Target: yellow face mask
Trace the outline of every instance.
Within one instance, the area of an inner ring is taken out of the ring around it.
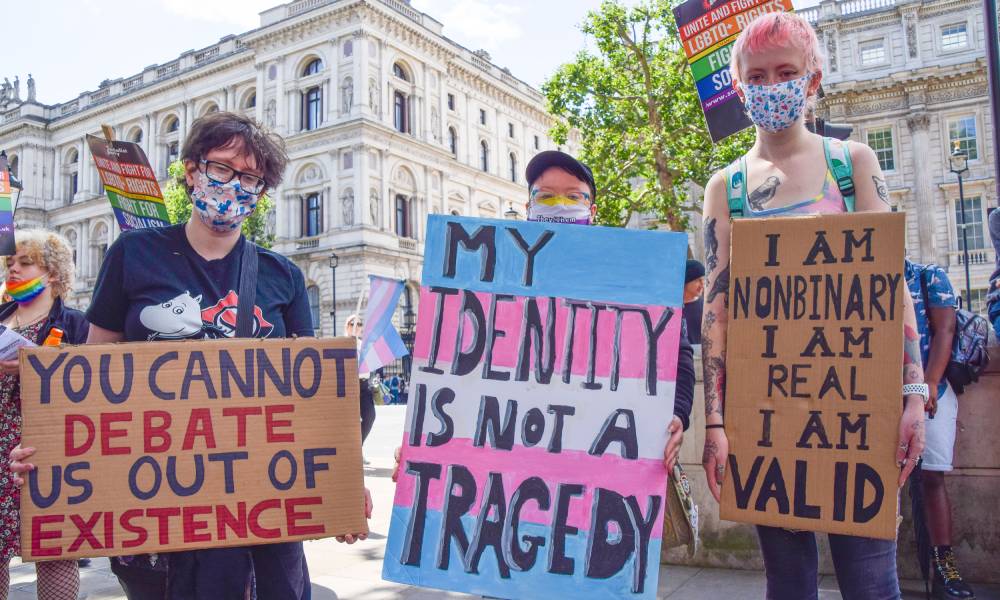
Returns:
[[[528,208],[528,221],[540,221],[579,224],[591,224],[591,212],[588,198],[580,193],[579,198],[574,198],[579,194],[549,196],[542,194],[534,194]]]

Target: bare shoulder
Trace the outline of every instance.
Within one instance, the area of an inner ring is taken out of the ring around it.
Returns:
[[[705,215],[720,216],[724,216],[728,217],[728,198],[726,178],[726,169],[721,169],[711,176],[705,188],[705,198],[704,211]]]

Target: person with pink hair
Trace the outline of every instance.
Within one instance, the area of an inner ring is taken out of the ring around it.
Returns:
[[[823,56],[814,29],[800,16],[779,12],[761,15],[742,32],[732,48],[730,69],[734,86],[756,128],[756,142],[746,154],[710,179],[705,190],[704,225],[707,276],[702,338],[706,420],[706,438],[702,459],[711,493],[718,501],[729,451],[724,422],[729,264],[731,245],[731,218],[764,217],[890,210],[884,178],[873,150],[861,143],[839,141],[809,132],[804,117],[816,98],[822,77]],[[817,599],[818,556],[815,533],[760,526],[756,528],[766,570],[767,598],[784,600]],[[852,600],[900,598],[893,541],[830,534],[829,541],[841,593]],[[924,447],[924,403],[927,399],[915,313],[909,294],[902,294],[904,302],[903,384],[913,384],[924,393],[900,394],[905,407],[899,425],[896,459],[900,467],[898,483],[902,487]]]

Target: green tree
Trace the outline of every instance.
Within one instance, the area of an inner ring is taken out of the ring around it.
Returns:
[[[696,87],[681,47],[670,0],[643,0],[631,9],[614,0],[605,0],[598,10],[588,13],[582,26],[589,48],[577,54],[575,61],[562,65],[542,87],[550,111],[560,122],[550,131],[556,143],[565,144],[572,130],[578,131],[582,145],[579,158],[594,170],[598,191],[598,220],[604,225],[624,225],[635,212],[653,212],[675,232],[687,229],[685,211],[701,209],[687,198],[687,181],[704,186],[711,174],[747,151],[754,137],[746,131],[714,145],[706,128]]]
[[[182,161],[178,160],[169,165],[168,172],[171,178],[163,193],[165,203],[171,222],[175,224],[185,222],[190,218],[192,211],[192,204],[183,183],[184,167]],[[242,224],[242,233],[250,240],[265,248],[271,248],[275,240],[275,235],[267,232],[266,226],[268,213],[273,209],[273,201],[266,194],[259,197],[256,210]]]

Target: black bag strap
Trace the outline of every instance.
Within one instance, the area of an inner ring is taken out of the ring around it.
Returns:
[[[236,337],[243,338],[249,338],[254,336],[256,289],[258,266],[258,256],[256,243],[244,238],[241,260],[237,310]]]
[[[927,288],[926,278],[927,272],[927,267],[925,266],[920,272],[920,284],[923,301],[923,309],[926,315],[929,305],[929,298]]]

